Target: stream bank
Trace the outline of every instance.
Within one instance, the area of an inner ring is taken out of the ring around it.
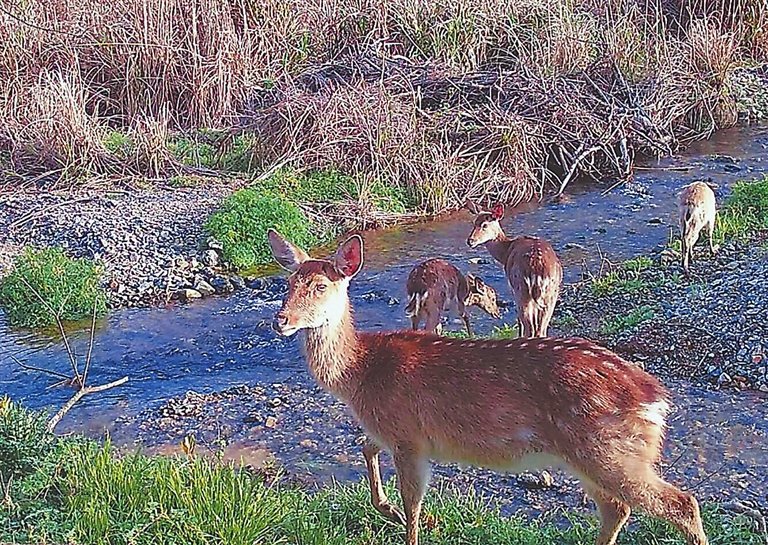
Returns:
[[[125,309],[114,312],[98,323],[93,352],[92,381],[103,384],[129,374],[129,384],[78,404],[62,423],[62,429],[102,437],[107,430],[116,445],[178,453],[180,440],[191,432],[203,448],[224,449],[228,456],[261,467],[280,466],[297,479],[312,486],[335,479],[358,479],[363,469],[359,444],[360,432],[347,413],[312,384],[295,340],[278,339],[268,326],[281,301],[283,281],[279,278],[261,281],[257,290],[241,290],[227,297],[211,297],[194,304],[147,309]],[[549,238],[564,263],[567,284],[581,283],[584,266],[595,272],[606,259],[615,262],[651,254],[676,231],[675,197],[681,186],[696,178],[712,177],[718,186],[717,197],[720,203],[733,182],[768,170],[763,158],[768,147],[768,132],[759,126],[723,132],[691,149],[690,154],[642,166],[633,182],[604,194],[589,186],[572,186],[567,199],[547,204],[529,203],[512,210],[503,224],[508,233],[532,233]],[[706,497],[732,497],[765,504],[766,426],[765,397],[758,392],[713,389],[712,381],[696,374],[674,373],[674,361],[656,363],[654,354],[647,363],[674,390],[676,406],[665,459],[676,482],[692,483]],[[442,221],[366,233],[366,266],[350,287],[359,328],[373,330],[406,327],[403,280],[415,262],[439,255],[484,278],[510,303],[503,271],[482,251],[469,251],[465,245],[471,218],[463,212]],[[46,377],[20,369],[10,356],[32,365],[66,372],[68,363],[59,338],[8,327],[0,313],[0,390],[31,408],[60,407],[72,392],[62,388],[48,389],[52,382]],[[569,477],[556,473],[554,486],[541,491],[528,490],[517,477],[446,467],[437,469],[438,479],[474,486],[529,512],[581,502]],[[750,257],[749,248],[724,249],[710,267],[723,287],[721,298],[741,297],[717,316],[726,319],[742,303],[761,309],[749,296],[765,284],[738,291],[743,279],[765,282],[758,254]],[[569,287],[557,312],[558,328],[567,310],[588,315],[588,310],[573,306],[580,297],[577,287]],[[658,293],[685,314],[684,300],[690,286],[685,282]],[[87,331],[75,331],[70,338],[76,354],[85,355],[88,345]],[[476,330],[482,335],[499,323],[475,314]],[[749,342],[749,330],[760,317],[760,312],[747,315],[741,334]],[[707,270],[706,256],[697,256],[694,273]],[[502,322],[514,323],[514,310],[506,304]],[[735,381],[737,372],[724,364],[721,369]],[[678,351],[676,336],[666,346]],[[629,357],[641,351],[632,346]]]

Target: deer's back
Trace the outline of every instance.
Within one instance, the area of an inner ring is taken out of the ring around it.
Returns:
[[[512,240],[505,265],[505,272],[512,288],[516,292],[523,289],[527,279],[540,279],[558,291],[562,278],[563,273],[560,261],[550,243],[538,237],[522,236]]]
[[[416,293],[423,294],[429,293],[436,302],[442,302],[453,299],[462,299],[466,297],[467,287],[465,278],[455,266],[442,259],[430,259],[414,267],[408,277],[406,286],[408,295]]]
[[[714,217],[716,210],[716,204],[714,192],[705,182],[694,182],[683,189],[680,194],[679,199],[679,211],[681,224],[692,222],[702,222],[707,221]]]
[[[666,404],[667,393],[658,380],[613,353],[586,340],[545,338],[502,341],[479,341],[448,339],[424,334],[399,332],[391,334],[362,335],[366,353],[359,365],[359,388],[350,402],[367,431],[389,446],[406,439],[417,443],[435,458],[493,465],[500,465],[514,453],[519,457],[540,452],[566,451],[574,444],[610,435],[627,436],[626,422],[619,423],[623,414],[638,420],[649,407]]]

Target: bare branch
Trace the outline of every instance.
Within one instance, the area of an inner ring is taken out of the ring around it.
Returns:
[[[53,433],[58,424],[74,405],[82,399],[85,395],[105,391],[124,384],[128,381],[128,377],[125,376],[120,379],[109,383],[97,386],[84,386],[77,391],[67,402],[48,422],[48,431]]]
[[[24,277],[20,277],[22,281],[54,317],[59,330],[68,355],[75,379],[82,383],[75,355],[70,345],[62,322],[58,313],[53,308],[40,294]]]

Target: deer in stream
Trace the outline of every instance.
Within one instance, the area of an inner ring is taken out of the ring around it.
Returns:
[[[661,454],[670,394],[655,377],[606,349],[584,339],[458,340],[415,331],[379,333],[356,331],[348,293],[350,282],[363,267],[363,239],[355,234],[340,245],[331,260],[314,259],[271,229],[267,235],[276,261],[290,271],[287,294],[272,326],[285,337],[301,331],[309,371],[323,388],[348,405],[371,439],[364,449],[374,507],[392,520],[406,522],[406,545],[418,545],[418,524],[432,460],[464,463],[506,471],[522,466],[560,465],[571,469],[597,504],[601,521],[597,545],[613,545],[634,507],[669,521],[683,533],[688,545],[707,545],[696,498],[662,479],[655,468]],[[378,456],[382,447],[392,453],[404,511],[391,504],[382,487]]]
[[[484,244],[492,257],[502,265],[516,303],[520,336],[525,337],[546,337],[548,329],[560,291],[563,277],[563,268],[551,244],[541,238],[524,235],[510,239],[505,234],[500,223],[504,216],[504,206],[498,203],[491,211],[483,211],[469,199],[465,205],[475,216],[472,230],[467,239],[467,245],[473,248]]]
[[[713,235],[716,221],[716,199],[713,191],[707,183],[698,181],[684,187],[679,196],[678,208],[681,239],[682,266],[687,275],[689,271],[689,262],[693,256],[693,250],[703,228],[707,227],[710,253],[714,255]]]
[[[465,276],[453,265],[442,259],[431,259],[414,266],[408,277],[406,287],[409,301],[406,307],[406,315],[411,318],[412,330],[417,330],[423,320],[426,331],[441,333],[440,319],[443,311],[454,310],[463,320],[468,335],[473,336],[467,309],[471,306],[476,306],[497,319],[501,317],[495,289],[485,283],[481,278],[471,274]]]

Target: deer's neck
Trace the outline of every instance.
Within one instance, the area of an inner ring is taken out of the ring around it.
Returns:
[[[305,337],[305,351],[310,371],[321,386],[330,392],[342,398],[348,398],[350,392],[354,390],[354,375],[362,350],[354,325],[351,309],[347,300],[344,311],[339,321],[330,321],[321,327],[307,330]]]
[[[503,265],[506,263],[512,242],[504,233],[501,233],[496,239],[486,242],[486,247],[491,256],[497,261]]]

